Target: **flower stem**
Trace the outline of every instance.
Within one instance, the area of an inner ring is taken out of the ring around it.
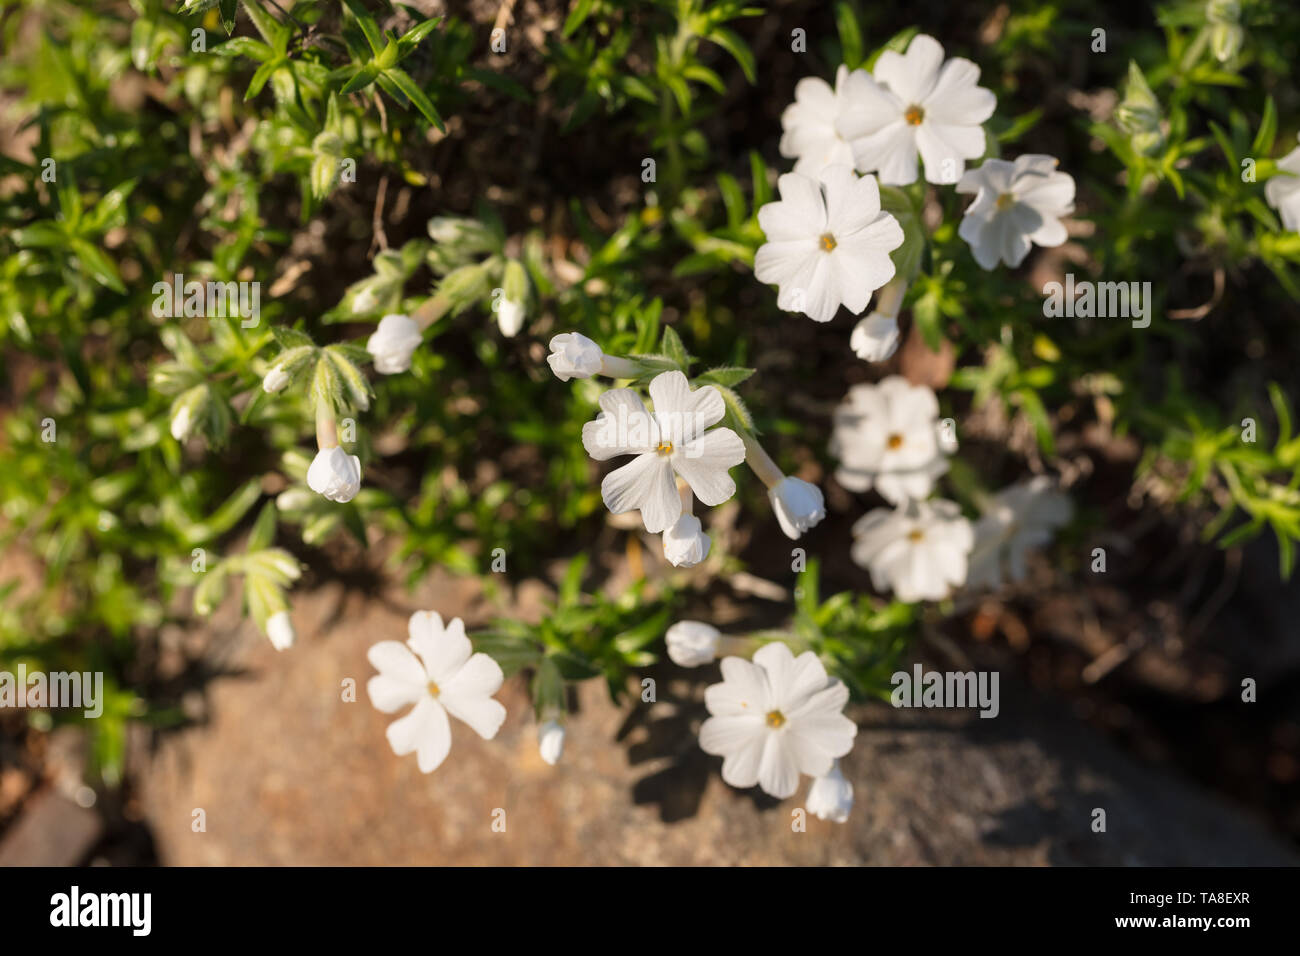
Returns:
[[[600,374],[615,379],[633,379],[638,378],[644,373],[644,367],[639,363],[629,359],[608,355],[604,355],[602,359]]]
[[[742,431],[741,436],[746,449],[746,461],[757,476],[769,489],[777,485],[785,478],[784,474],[772,459],[761,446],[753,435],[747,431]]]
[[[417,323],[421,330],[425,330],[442,317],[450,309],[451,301],[439,294],[435,294],[419,306],[415,311],[412,317]]]
[[[321,451],[339,446],[336,418],[331,404],[327,401],[318,400],[316,407],[316,433],[318,447]]]
[[[873,311],[881,315],[896,318],[902,306],[908,286],[908,281],[896,278],[888,282],[878,293]]]

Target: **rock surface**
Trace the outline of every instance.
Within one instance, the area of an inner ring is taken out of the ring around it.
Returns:
[[[655,670],[658,702],[612,706],[600,682],[588,682],[579,692],[561,763],[551,768],[538,756],[536,730],[522,678],[510,679],[499,695],[510,716],[495,741],[484,741],[455,720],[449,760],[431,776],[419,773],[414,757],[396,758],[383,735],[390,717],[372,709],[363,686],[372,672],[364,653],[377,639],[406,637],[406,618],[418,607],[465,618],[471,632],[493,615],[474,583],[435,578],[413,596],[397,591],[367,601],[334,585],[296,597],[297,646],[280,654],[248,623],[236,628],[232,660],[243,676],[216,680],[209,689],[209,723],[164,738],[143,777],[143,808],[164,864],[318,865],[1009,864],[1295,864],[1299,861],[1271,832],[1185,783],[1134,762],[1108,741],[1048,704],[1015,689],[1003,673],[1001,715],[986,721],[969,712],[896,710],[884,704],[857,709],[859,740],[843,769],[856,788],[856,808],[844,826],[808,818],[805,833],[791,828],[808,786],[784,803],[722,783],[719,760],[701,753],[696,742],[703,686],[717,678],[716,668],[691,672],[667,664]],[[1093,833],[1094,807],[1106,810],[1106,833]],[[342,700],[347,678],[356,681],[356,702]],[[195,810],[202,808],[206,830],[194,832]]]

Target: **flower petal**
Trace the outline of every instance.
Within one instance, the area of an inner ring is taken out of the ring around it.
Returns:
[[[678,448],[671,457],[672,468],[687,482],[698,499],[706,505],[715,506],[727,501],[734,495],[737,486],[727,470],[745,461],[745,448],[743,440],[730,428],[720,427],[708,432]]]
[[[639,509],[646,531],[658,533],[673,525],[681,513],[681,501],[673,476],[673,467],[669,456],[651,452],[639,455],[629,463],[611,472],[604,478],[601,488],[603,500],[611,513],[618,514]]]
[[[430,697],[425,695],[408,714],[388,726],[386,736],[394,753],[399,756],[417,752],[419,770],[424,773],[430,773],[444,761],[450,750],[451,738],[449,723],[445,710]]]

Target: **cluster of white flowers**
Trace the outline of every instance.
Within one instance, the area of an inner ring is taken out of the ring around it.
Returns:
[[[908,239],[897,218],[881,208],[880,186],[905,186],[918,180],[918,155],[929,183],[955,185],[958,192],[976,196],[965,212],[959,231],[980,267],[1020,266],[1032,245],[1059,246],[1068,237],[1062,219],[1073,212],[1074,182],[1050,156],[1030,154],[1011,162],[992,158],[968,172],[965,164],[986,154],[984,124],[994,113],[996,96],[978,84],[979,67],[960,56],[945,60],[943,48],[934,38],[920,33],[902,54],[887,49],[878,56],[872,72],[839,67],[834,88],[820,78],[808,77],[797,83],[795,101],[782,114],[781,155],[796,160],[793,172],[779,177],[780,200],[760,208],[758,218],[767,241],[755,254],[755,277],[778,286],[778,307],[830,322],[842,304],[861,316],[875,291],[885,286],[876,309],[858,321],[849,344],[856,354],[871,362],[892,356],[898,341],[897,316],[913,275],[897,276],[892,254]]]
[[[830,450],[839,463],[835,478],[850,491],[876,491],[894,507],[872,509],[854,525],[854,561],[868,570],[876,590],[891,591],[903,602],[942,600],[956,589],[999,588],[1005,581],[1018,582],[1025,577],[1025,554],[1050,542],[1056,529],[1070,520],[1070,502],[1045,475],[1003,490],[991,498],[973,527],[953,501],[929,498],[937,478],[948,471],[948,457],[958,448],[951,420],[940,420],[937,398],[928,387],[910,384],[900,376],[890,376],[875,385],[854,385],[835,414]]]
[[[601,483],[602,499],[612,514],[638,511],[647,532],[661,535],[666,559],[676,567],[692,567],[706,560],[712,542],[692,508],[695,500],[712,507],[731,499],[737,489],[729,469],[747,461],[769,490],[769,497],[783,532],[793,540],[825,517],[823,497],[817,486],[782,473],[753,437],[719,424],[726,415],[726,404],[718,389],[709,384],[693,389],[685,373],[673,369],[654,375],[647,386],[653,409],[647,409],[640,395],[632,388],[609,388],[598,397],[599,414],[583,427],[582,442],[589,455],[598,462],[631,455],[632,460],[610,472]],[[547,362],[560,381],[601,376],[638,380],[651,371],[635,359],[607,355],[596,342],[579,333],[569,331],[552,337]]]

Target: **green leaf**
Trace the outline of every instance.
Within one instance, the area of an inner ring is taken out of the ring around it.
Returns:
[[[688,372],[691,360],[677,332],[672,327],[664,326],[660,349],[662,353],[684,372]]]
[[[835,7],[835,18],[841,46],[843,63],[850,70],[857,69],[862,63],[864,56],[863,42],[857,16],[851,5],[841,0]]]
[[[75,238],[71,240],[71,248],[77,257],[83,269],[97,282],[121,294],[125,294],[126,290],[112,261],[99,249],[86,240]]]
[[[398,40],[399,62],[415,50],[423,39],[441,22],[442,17],[434,17],[417,24]]]
[[[251,553],[269,548],[273,542],[277,523],[277,514],[275,502],[271,500],[265,504],[256,521],[248,539],[247,551]]]
[[[384,44],[383,38],[376,22],[358,0],[344,0],[345,4],[360,27],[373,53],[377,56],[383,48]]]
[[[746,78],[751,85],[756,84],[756,67],[753,53],[745,42],[739,35],[724,27],[716,27],[706,38],[724,48],[739,64]]]
[[[432,103],[411,77],[401,69],[394,68],[385,71],[385,75],[393,82],[428,121],[440,131],[446,131],[439,114]]]
[[[234,31],[238,7],[238,0],[219,0],[219,13],[222,24],[228,35]]]
[[[1273,98],[1269,96],[1266,100],[1260,127],[1252,143],[1252,151],[1256,158],[1268,156],[1272,151],[1278,125],[1278,120]]]
[[[572,35],[591,13],[595,5],[595,0],[575,0],[563,26],[562,35],[566,39]]]
[[[707,384],[733,387],[742,383],[755,374],[756,369],[737,367],[721,367],[709,370],[695,379],[697,385]]]
[[[349,94],[360,90],[371,84],[381,74],[379,69],[374,63],[369,63],[360,68],[345,85],[341,90],[341,94]]]

